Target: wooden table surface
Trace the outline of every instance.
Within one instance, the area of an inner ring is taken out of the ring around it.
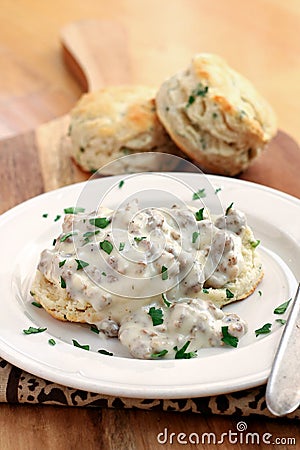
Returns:
[[[222,55],[238,70],[249,77],[270,102],[277,113],[280,128],[300,142],[299,118],[300,114],[300,41],[299,37],[300,17],[300,0],[253,0],[247,3],[236,0],[150,0],[111,0],[107,2],[96,0],[71,0],[44,2],[29,0],[2,0],[0,11],[0,138],[6,138],[28,130],[68,112],[81,94],[81,88],[66,69],[62,59],[59,37],[60,29],[67,23],[81,19],[97,19],[114,21],[123,25],[128,37],[129,50],[132,62],[131,78],[134,83],[157,85],[166,77],[187,64],[193,54],[200,51],[214,52]],[[159,445],[155,436],[166,427],[175,433],[208,432],[220,433],[235,430],[238,418],[218,417],[203,417],[191,414],[138,411],[125,411],[69,408],[45,406],[17,406],[2,404],[0,408],[0,450],[71,449],[135,449],[182,448],[180,444]],[[245,419],[249,430],[260,433],[269,432],[275,436],[295,437],[300,447],[300,434],[298,425],[285,420]],[[257,448],[241,443],[233,445],[225,442],[218,447],[207,445],[201,448]],[[282,449],[297,447],[284,445],[275,445]],[[184,448],[197,448],[188,444]]]

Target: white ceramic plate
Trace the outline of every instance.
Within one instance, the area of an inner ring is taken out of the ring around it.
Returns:
[[[238,348],[206,349],[198,351],[198,357],[190,360],[133,360],[115,339],[101,340],[88,326],[58,322],[44,311],[33,306],[29,290],[41,249],[52,246],[52,240],[60,233],[61,219],[54,223],[55,216],[62,213],[63,208],[76,205],[86,185],[82,183],[66,187],[34,198],[12,209],[0,217],[0,240],[1,256],[0,279],[1,290],[0,339],[0,355],[13,364],[33,374],[61,384],[94,392],[120,396],[147,398],[173,398],[203,396],[229,392],[258,385],[266,381],[283,327],[274,320],[279,317],[273,314],[274,308],[294,295],[300,275],[300,200],[280,192],[249,182],[209,175],[208,179],[215,188],[223,188],[215,196],[226,207],[232,202],[247,214],[248,221],[256,236],[261,242],[260,250],[265,270],[265,277],[257,290],[248,299],[225,307],[229,311],[235,311],[248,322],[249,331],[240,341]],[[119,176],[96,180],[88,186],[93,192],[109,192],[108,200],[112,203],[121,197],[125,198],[141,188],[141,177],[125,183],[122,189],[118,189]],[[176,173],[172,174],[182,185],[187,184],[195,191],[202,187],[202,178],[197,174]],[[256,338],[254,330],[269,322],[273,324],[271,333]],[[39,334],[25,335],[22,330],[30,326],[47,327],[47,331]],[[90,352],[72,346],[72,338],[80,343],[90,345]],[[115,356],[105,356],[96,351],[102,348],[113,352]],[[160,203],[162,198],[154,193],[151,198]],[[57,344],[52,347],[47,341],[53,337]],[[171,190],[175,196],[180,189],[174,185]],[[43,213],[49,213],[47,218],[42,217]]]

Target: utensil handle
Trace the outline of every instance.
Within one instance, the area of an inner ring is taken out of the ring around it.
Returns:
[[[299,284],[291,310],[290,314],[288,319],[276,353],[271,373],[268,380],[266,392],[266,401],[268,408],[274,415],[281,416],[285,415],[293,411],[299,406],[300,400],[300,284]]]
[[[96,90],[103,87],[108,84],[112,85],[119,84],[126,84],[130,83],[130,78],[129,57],[127,47],[127,36],[123,27],[119,24],[114,22],[93,20],[83,20],[66,25],[61,31],[61,40],[64,59],[67,66],[75,77],[85,92]]]

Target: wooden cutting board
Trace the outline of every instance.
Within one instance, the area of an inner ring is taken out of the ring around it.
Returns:
[[[90,175],[82,171],[69,157],[67,133],[69,120],[67,115],[39,127],[35,130],[7,139],[0,141],[0,177],[1,181],[0,196],[0,213],[27,199],[47,191],[72,183],[87,180]],[[67,26],[62,30],[61,36],[63,55],[67,65],[82,86],[83,91],[88,91],[112,84],[118,84],[131,83],[130,68],[131,61],[127,46],[127,38],[125,30],[117,24],[112,22],[88,21],[81,21]],[[294,140],[280,130],[265,152],[251,167],[238,177],[278,189],[300,198],[300,148]]]

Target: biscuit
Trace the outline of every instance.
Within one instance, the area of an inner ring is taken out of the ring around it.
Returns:
[[[71,141],[70,151],[73,158],[83,170],[93,172],[113,161],[126,155],[138,152],[161,152],[178,154],[179,151],[166,132],[157,117],[154,97],[156,92],[153,88],[141,86],[111,86],[95,92],[84,94],[72,110],[70,116],[69,134]],[[118,172],[123,172],[121,168]],[[128,171],[126,167],[124,171]]]
[[[160,87],[156,97],[157,114],[171,137],[179,148],[206,171],[214,173],[232,176],[246,169],[253,160],[258,157],[277,131],[275,114],[270,106],[247,79],[228,66],[224,60],[218,56],[210,54],[196,54],[187,69],[178,73],[165,81]]]

